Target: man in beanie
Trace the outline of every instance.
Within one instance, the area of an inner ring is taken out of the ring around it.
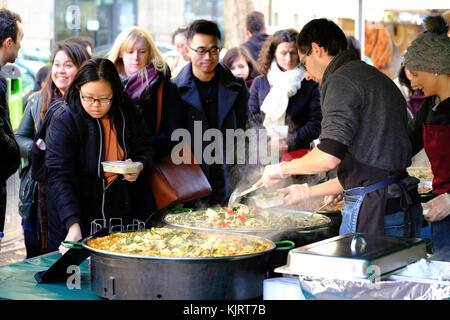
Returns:
[[[337,167],[337,178],[315,186],[301,185],[292,185],[279,191],[286,194],[285,204],[293,204],[308,198],[333,195],[326,198],[335,200],[343,194],[344,198],[340,234],[360,232],[371,234],[402,236],[419,236],[422,219],[421,210],[417,189],[418,179],[408,176],[406,169],[411,163],[411,148],[407,134],[406,102],[396,84],[380,71],[360,60],[354,50],[347,50],[347,40],[342,30],[333,22],[326,19],[315,19],[306,24],[297,37],[297,45],[302,65],[307,69],[307,77],[320,83],[321,102],[323,117],[320,144],[304,157],[276,165],[266,166],[262,179],[256,184],[268,187],[276,184],[281,178],[291,174],[314,174],[331,170]]]
[[[431,237],[433,253],[437,254],[450,259],[450,166],[450,53],[450,39],[447,34],[448,26],[443,16],[429,16],[424,20],[425,31],[417,36],[408,48],[404,58],[405,67],[412,73],[412,85],[421,89],[427,97],[409,126],[409,135],[412,146],[413,156],[424,148],[430,162],[434,178],[432,182],[433,190],[437,197],[423,205],[423,213],[425,218],[431,222]]]

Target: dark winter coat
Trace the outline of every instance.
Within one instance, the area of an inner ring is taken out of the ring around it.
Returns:
[[[3,232],[6,207],[6,182],[9,177],[16,172],[20,163],[19,147],[15,139],[13,130],[11,126],[9,115],[7,85],[6,80],[0,73],[0,155],[1,153],[0,160],[0,233]]]
[[[142,221],[145,217],[140,217],[133,214],[132,200],[129,188],[131,183],[124,180],[121,174],[108,185],[105,178],[101,163],[104,159],[103,132],[101,121],[90,117],[83,111],[81,116],[72,111],[71,114],[66,105],[55,112],[48,128],[45,141],[47,146],[45,163],[48,171],[47,197],[49,222],[49,250],[56,250],[61,242],[65,237],[70,226],[75,223],[80,223],[83,237],[89,236],[90,232],[91,222],[96,219],[104,219],[108,225],[111,218],[121,218],[124,226],[128,224],[135,218]],[[152,164],[152,150],[150,142],[150,134],[143,119],[133,105],[123,106],[114,120],[118,141],[125,154],[124,160],[130,158],[134,161],[140,161],[146,167]],[[80,104],[77,109],[83,108]]]
[[[0,73],[0,155],[1,153],[0,162],[0,184],[5,185],[6,181],[11,175],[15,173],[19,166],[20,162],[19,146],[16,141],[13,130],[11,126],[9,114],[7,86],[6,80]]]
[[[171,80],[170,72],[166,74],[158,70],[156,76],[150,81],[150,86],[146,88],[138,98],[133,100],[139,111],[142,115],[148,128],[152,134],[150,142],[154,153],[154,159],[156,160],[171,153],[173,147],[176,143],[171,141],[172,132],[177,129],[186,127],[185,121],[186,121],[185,109],[180,94],[176,85]],[[156,205],[154,200],[154,196],[148,182],[149,168],[146,168],[135,183],[131,187],[132,192],[135,196],[136,200],[134,204],[137,212],[142,215],[150,216],[156,209]],[[161,118],[158,134],[156,131],[158,115],[157,110],[157,92],[163,82]],[[123,81],[126,92],[128,83],[128,79]]]
[[[174,130],[178,128],[184,128],[186,117],[184,113],[183,102],[177,87],[170,78],[170,74],[166,75],[162,72],[158,71],[156,76],[151,83],[151,87],[144,90],[139,99],[133,101],[143,116],[148,128],[152,134],[151,141],[155,159],[160,158],[165,155],[170,153],[174,144],[171,141],[171,135]],[[163,81],[164,81],[162,100],[162,108],[160,128],[158,134],[155,134],[157,123],[157,91]],[[124,84],[126,89],[127,84],[125,80]]]
[[[258,60],[259,53],[264,43],[267,39],[268,35],[264,33],[257,33],[259,34],[252,35],[247,42],[243,43],[242,45],[246,47],[250,52],[254,60]]]
[[[28,220],[32,203],[36,189],[36,183],[31,176],[31,152],[35,136],[39,129],[41,121],[40,120],[40,115],[42,98],[40,90],[29,96],[28,102],[25,108],[24,113],[16,133],[16,138],[20,148],[20,154],[24,161],[24,165],[20,172],[19,204],[19,213],[23,219]]]
[[[289,151],[300,149],[309,149],[311,142],[319,137],[321,130],[321,125],[322,115],[320,103],[320,95],[317,83],[311,80],[304,79],[301,84],[301,87],[294,96],[290,97],[286,113],[286,125],[288,125],[288,137],[287,142]],[[259,109],[270,90],[270,85],[266,76],[262,75],[254,79],[250,90],[249,109],[255,116],[261,126],[266,115]]]

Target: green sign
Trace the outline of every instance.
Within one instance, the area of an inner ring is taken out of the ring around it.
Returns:
[[[23,114],[22,101],[22,83],[21,78],[13,79],[7,79],[8,87],[8,102],[10,114],[10,119],[13,130],[17,129],[20,123]]]

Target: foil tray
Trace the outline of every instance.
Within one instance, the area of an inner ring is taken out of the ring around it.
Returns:
[[[384,278],[414,262],[426,257],[426,244],[424,240],[417,238],[408,238],[374,235],[357,233],[342,235],[290,250],[286,265],[275,269],[275,272],[282,273],[338,279],[365,279]]]

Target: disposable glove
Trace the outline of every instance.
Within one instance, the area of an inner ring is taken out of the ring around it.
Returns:
[[[263,175],[261,179],[255,183],[255,186],[260,187],[260,186],[264,185],[264,187],[268,188],[278,183],[281,179],[285,178],[281,171],[281,163],[276,163],[278,164],[267,165],[264,169]]]
[[[333,195],[329,195],[324,197],[324,205],[325,203],[329,205],[332,204],[336,204],[342,200],[343,198],[343,194],[341,193],[342,194]]]
[[[279,190],[280,193],[286,194],[286,195],[284,199],[284,205],[288,206],[291,205],[295,204],[303,200],[311,198],[310,197],[310,192],[309,187],[307,183],[303,184],[296,184],[290,185],[290,186]]]
[[[450,213],[450,197],[448,193],[445,193],[438,196],[424,204],[423,205],[423,214],[426,220],[433,222],[442,220],[447,217]]]

